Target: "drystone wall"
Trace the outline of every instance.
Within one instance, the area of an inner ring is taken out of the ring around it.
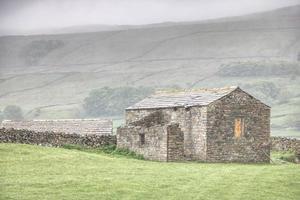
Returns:
[[[236,90],[229,95],[209,105],[207,113],[208,117],[207,122],[207,161],[212,162],[263,162],[270,163],[270,150],[271,146],[270,139],[270,108],[246,93],[240,90]],[[235,118],[242,118],[244,121],[243,135],[239,138],[234,136]]]
[[[299,154],[300,156],[300,139],[293,138],[281,137],[271,137],[272,146],[272,150],[277,151],[293,151]]]
[[[116,135],[105,135],[89,134],[85,135],[79,134],[74,133],[70,134],[55,132],[37,132],[30,130],[24,130],[10,129],[0,128],[0,143],[15,143],[32,144],[50,146],[54,146],[59,147],[67,144],[80,145],[91,147],[98,147],[106,145],[116,145]]]

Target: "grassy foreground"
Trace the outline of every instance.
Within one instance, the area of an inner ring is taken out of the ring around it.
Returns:
[[[73,150],[16,144],[0,144],[0,199],[231,199],[270,199],[274,200],[285,199],[300,199],[300,165],[294,164],[222,164],[178,163],[164,163],[154,162],[110,156],[103,154]]]

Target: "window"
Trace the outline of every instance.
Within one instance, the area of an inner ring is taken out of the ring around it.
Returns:
[[[244,135],[244,119],[242,118],[237,118],[235,119],[235,123],[234,132],[235,138],[239,138]]]
[[[143,145],[145,144],[145,134],[139,134],[140,140],[140,144]]]
[[[190,111],[191,108],[190,107],[186,107],[185,110],[186,111]]]

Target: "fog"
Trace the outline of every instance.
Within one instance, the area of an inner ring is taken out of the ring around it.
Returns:
[[[225,1],[219,0],[187,0],[183,1],[177,0],[103,0],[96,1],[92,0],[2,0],[0,2],[0,31],[9,34],[29,34],[35,31],[60,28],[66,27],[96,24],[115,25],[135,25],[157,23],[173,21],[173,22],[201,20],[241,15],[257,12],[275,9],[277,8],[299,4],[300,0],[250,0],[229,0]]]

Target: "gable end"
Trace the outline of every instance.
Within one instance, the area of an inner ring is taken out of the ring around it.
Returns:
[[[235,87],[237,88],[235,89],[229,93],[222,97],[210,103],[208,106],[211,104],[216,103],[214,102],[222,100],[226,98],[234,93],[240,92],[244,94],[245,94],[252,99],[253,99],[269,109],[271,108],[270,106],[264,103],[260,100],[253,96],[247,92],[243,90],[239,87]]]

